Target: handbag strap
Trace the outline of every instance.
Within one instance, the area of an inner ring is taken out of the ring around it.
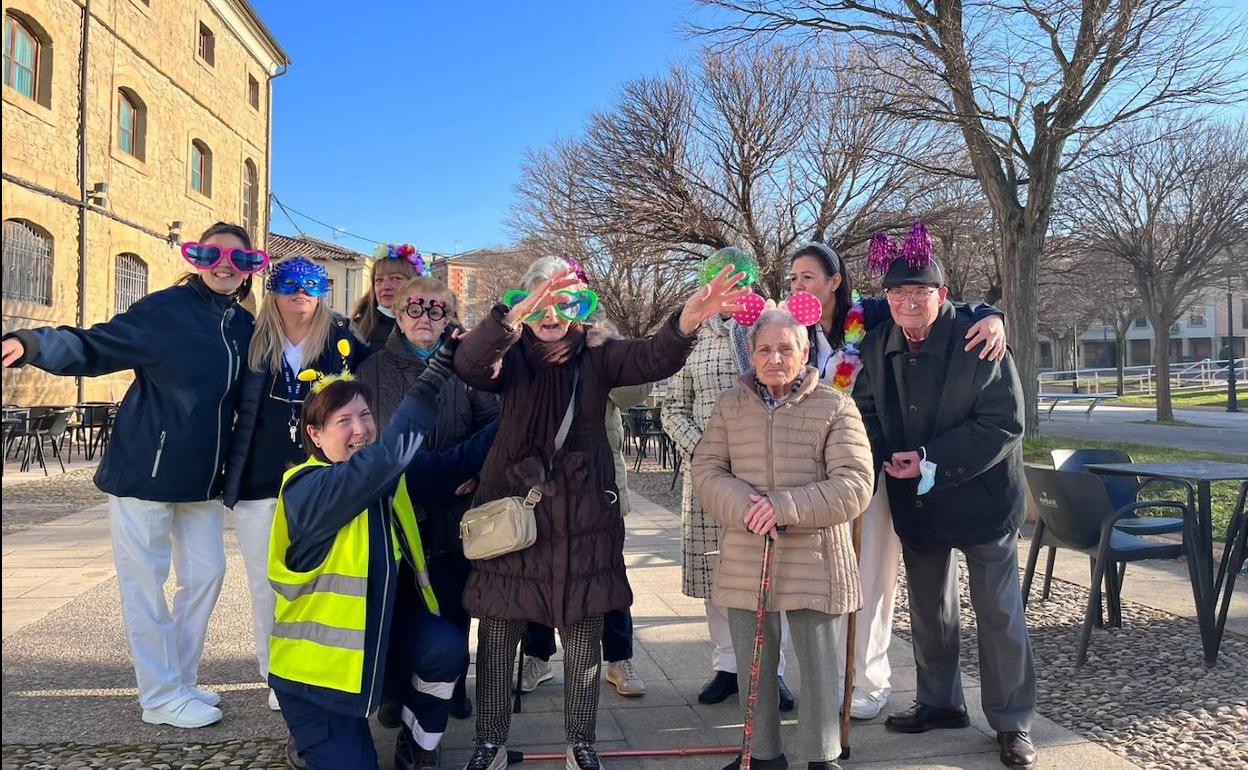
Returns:
[[[579,365],[573,369],[572,382],[572,391],[569,404],[555,438],[554,447],[548,467],[549,471],[555,457],[561,450],[569,434],[574,415],[579,377]]]

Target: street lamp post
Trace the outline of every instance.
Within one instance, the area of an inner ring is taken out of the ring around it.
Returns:
[[[1233,304],[1232,281],[1229,275],[1227,281],[1227,338],[1228,362],[1227,385],[1227,412],[1238,412],[1237,395],[1235,338],[1233,323]]]

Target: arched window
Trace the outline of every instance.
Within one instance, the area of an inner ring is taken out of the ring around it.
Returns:
[[[51,52],[50,39],[40,27],[24,15],[11,10],[5,13],[3,37],[3,84],[28,98],[46,106],[50,106],[50,80]]]
[[[190,166],[191,188],[205,197],[211,197],[212,165],[212,154],[209,148],[203,141],[196,139],[192,141],[190,157]]]
[[[144,103],[132,89],[122,87],[118,92],[118,149],[140,160],[145,159],[146,123],[147,110]]]
[[[115,312],[120,313],[125,311],[135,302],[147,294],[148,278],[148,268],[145,262],[137,255],[130,253],[118,254],[115,261]]]
[[[258,212],[258,179],[257,168],[251,160],[247,159],[244,163],[242,174],[242,225],[253,238],[257,238]]]
[[[3,223],[3,298],[52,306],[53,251],[53,239],[49,233],[33,223],[16,219],[5,219]]]

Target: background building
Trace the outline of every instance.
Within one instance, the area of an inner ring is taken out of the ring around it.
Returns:
[[[246,0],[5,0],[4,15],[3,106],[3,330],[49,324],[89,325],[104,321],[150,291],[172,285],[187,269],[177,246],[218,220],[243,224],[263,247],[267,228],[272,82],[290,64],[287,56]],[[22,404],[71,404],[79,397],[73,379],[57,378],[28,369],[4,372],[4,401]],[[128,372],[83,381],[81,396],[89,400],[121,398],[131,378]]]
[[[331,284],[331,293],[327,300],[330,308],[347,317],[355,303],[365,292],[369,259],[364,254],[346,248],[340,245],[305,235],[289,236],[270,232],[268,238],[268,251],[273,260],[300,255],[318,262],[327,268]]]

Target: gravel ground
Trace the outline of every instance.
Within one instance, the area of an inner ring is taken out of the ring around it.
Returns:
[[[666,469],[662,468],[656,460],[650,459],[643,461],[640,472],[633,473],[634,456],[625,456],[628,463],[628,485],[630,490],[634,490],[646,498],[679,516],[681,505],[681,482],[678,478],[674,488],[672,488],[672,470],[670,466]]]
[[[1248,768],[1248,638],[1226,632],[1216,667],[1205,669],[1196,622],[1132,603],[1123,602],[1123,628],[1094,629],[1087,664],[1081,669],[1074,666],[1078,632],[1088,597],[1087,588],[1054,579],[1049,601],[1040,602],[1037,585],[1027,611],[1038,681],[1038,712],[1149,770]],[[961,563],[962,654],[964,663],[977,660],[974,618],[966,582],[965,565]],[[908,605],[903,568],[894,632],[910,640]]]
[[[71,469],[61,475],[58,468],[48,476],[22,479],[5,478],[3,482],[3,502],[0,508],[0,531],[7,534],[41,524],[106,502],[107,496],[95,487],[92,481],[95,471],[95,467]]]

